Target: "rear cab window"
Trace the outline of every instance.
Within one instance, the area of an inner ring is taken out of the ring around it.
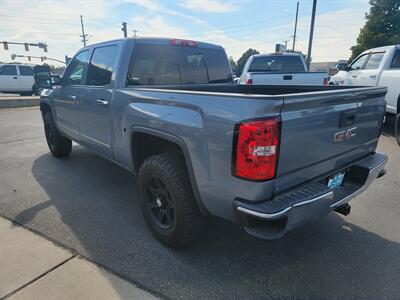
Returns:
[[[270,73],[277,72],[305,72],[305,68],[303,62],[299,56],[279,55],[270,55],[268,56],[259,56],[254,58],[249,69],[249,72],[272,72]]]
[[[221,49],[216,49],[199,47],[172,45],[143,45],[137,44],[134,49],[127,76],[127,86],[142,85],[169,85],[192,84],[223,83],[232,83],[232,77],[231,72],[225,52]]]

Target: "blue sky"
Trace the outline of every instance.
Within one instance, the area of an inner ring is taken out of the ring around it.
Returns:
[[[138,30],[138,36],[155,36],[185,38],[212,42],[224,46],[228,54],[236,59],[248,48],[255,48],[262,52],[272,52],[276,43],[281,43],[285,40],[290,40],[293,33],[296,4],[297,0],[233,0],[229,1],[217,0],[123,0],[116,1],[104,0],[90,0],[86,1],[66,0],[25,1],[21,0],[0,0],[0,40],[28,42],[46,41],[49,46],[49,52],[46,56],[63,59],[65,54],[72,56],[82,45],[79,38],[80,30],[79,16],[83,15],[86,31],[89,35],[89,44],[115,38],[122,37],[121,22],[128,22],[129,35],[133,34],[132,29]],[[318,0],[313,52],[313,61],[332,61],[350,57],[349,47],[354,44],[360,29],[365,22],[364,15],[369,9],[368,0]],[[300,0],[297,49],[307,53],[307,47],[311,14],[312,0]],[[22,47],[10,46],[10,51],[1,50],[0,57],[1,61],[8,61],[11,53],[26,54]],[[40,50],[32,48],[31,55],[44,55]]]

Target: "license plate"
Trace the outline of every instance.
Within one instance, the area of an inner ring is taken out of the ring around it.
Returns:
[[[327,186],[332,189],[333,189],[341,185],[342,185],[345,174],[346,173],[341,173],[334,175],[335,176],[329,178]]]

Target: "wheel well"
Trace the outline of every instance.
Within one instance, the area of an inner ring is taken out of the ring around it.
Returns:
[[[203,215],[207,216],[211,215],[209,213],[201,201],[199,193],[197,189],[196,182],[194,178],[192,178],[192,172],[187,163],[185,159],[185,155],[179,143],[175,142],[159,136],[147,133],[140,132],[136,132],[132,134],[131,146],[131,150],[134,169],[138,172],[139,168],[146,158],[151,156],[168,152],[173,152],[179,154],[182,158],[182,162],[187,173],[198,207]]]
[[[160,137],[153,135],[145,133],[135,132],[137,133],[133,133],[132,140],[132,155],[134,167],[137,172],[145,159],[151,156],[163,153],[169,152],[173,152],[181,154],[183,159],[184,158],[182,150],[180,146],[175,143]],[[186,167],[186,163],[184,159],[183,160]]]

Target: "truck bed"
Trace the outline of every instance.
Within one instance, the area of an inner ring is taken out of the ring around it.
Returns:
[[[177,90],[188,91],[211,92],[219,93],[240,94],[270,95],[284,95],[304,93],[346,90],[349,92],[357,91],[368,87],[358,86],[323,86],[301,85],[284,85],[286,86],[278,85],[235,85],[231,84],[227,85],[225,84],[221,85],[213,84],[204,84],[200,85],[181,85],[159,86],[145,87],[148,89],[154,89]]]

